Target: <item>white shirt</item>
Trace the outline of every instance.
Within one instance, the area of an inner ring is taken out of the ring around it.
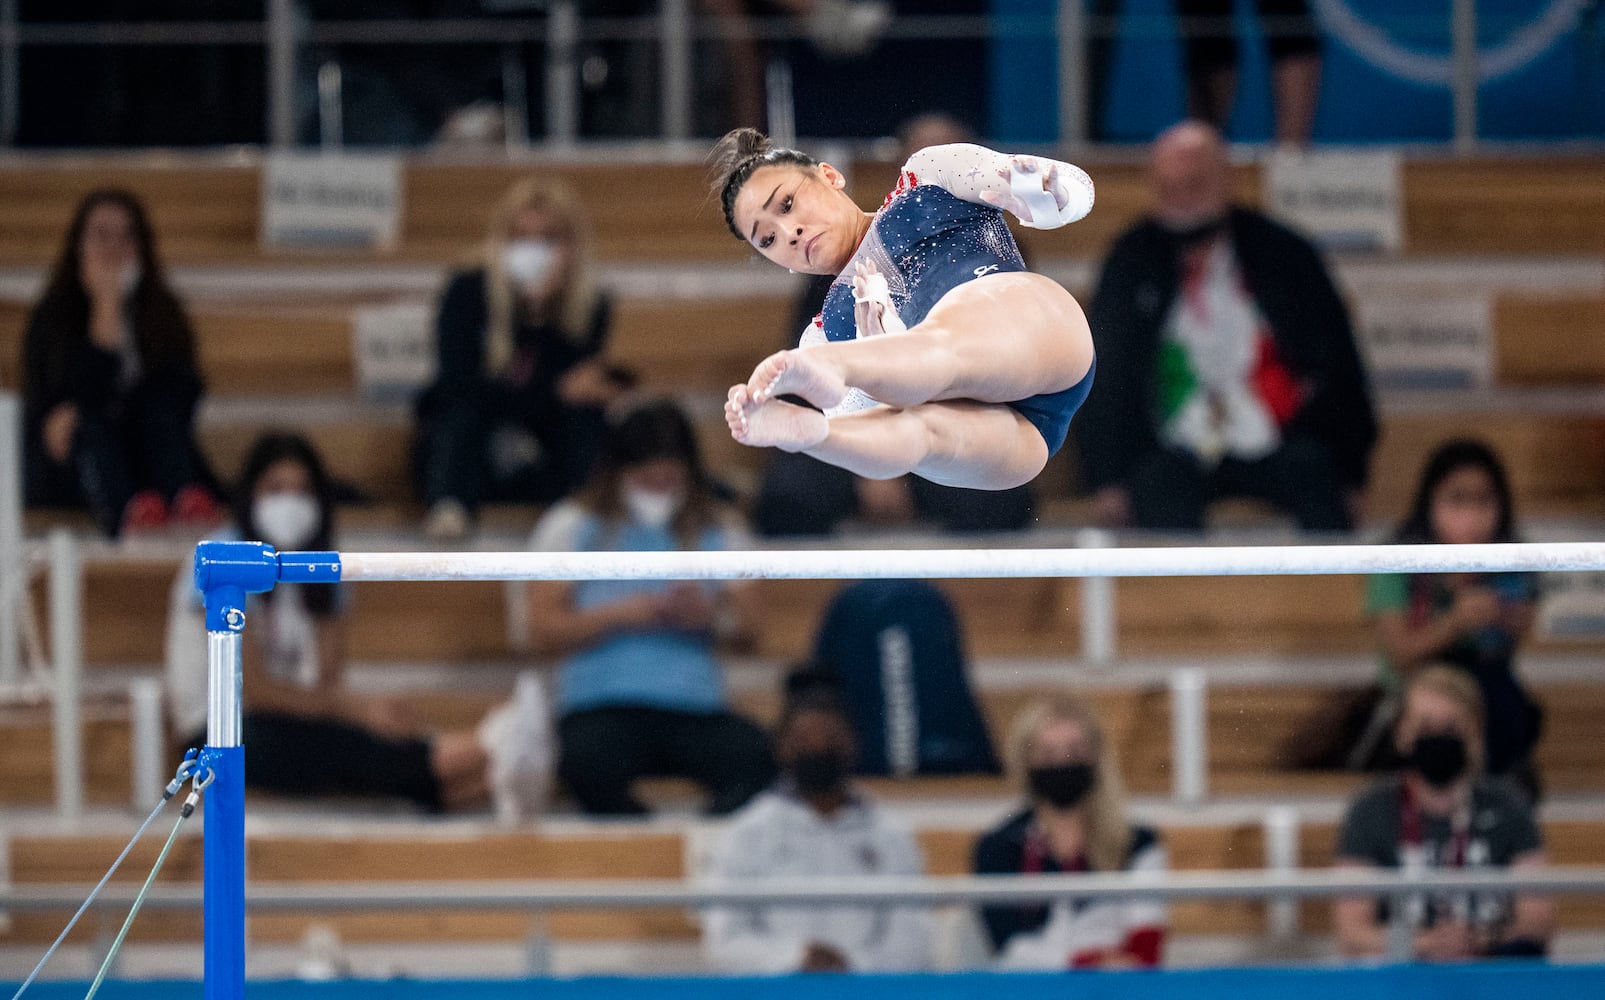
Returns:
[[[742,886],[764,879],[792,879],[809,877],[912,876],[923,874],[923,857],[911,832],[870,803],[856,799],[830,817],[822,816],[795,796],[773,791],[761,794],[732,817],[714,865],[714,878]],[[807,907],[756,906],[713,908],[703,914],[705,952],[713,965],[727,972],[779,974],[798,970],[811,943],[827,946],[840,953],[853,971],[882,972],[922,970],[930,966],[931,920],[927,910],[910,907],[811,906]]]
[[[1120,948],[1134,931],[1166,927],[1168,920],[1167,906],[1163,900],[1127,900],[1109,899],[1089,903],[1077,908],[1062,900],[1053,905],[1046,923],[1036,931],[1019,933],[1009,938],[997,960],[999,968],[1015,970],[1064,970],[1078,954],[1090,951],[1101,951]],[[1131,872],[1163,873],[1167,867],[1166,852],[1156,843],[1141,850],[1131,858],[1125,870]]]

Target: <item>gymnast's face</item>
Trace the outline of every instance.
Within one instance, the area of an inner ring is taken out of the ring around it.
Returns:
[[[845,192],[845,177],[830,164],[822,163],[811,170],[787,163],[762,167],[752,174],[734,200],[732,215],[738,229],[764,258],[798,273],[839,274],[858,246],[865,215]]]

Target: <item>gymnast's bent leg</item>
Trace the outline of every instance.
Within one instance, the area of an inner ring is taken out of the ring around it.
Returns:
[[[1088,322],[1074,298],[1053,280],[1026,271],[989,275],[961,284],[944,295],[920,324],[904,332],[862,336],[855,340],[815,344],[774,355],[758,366],[746,387],[749,408],[781,394],[795,394],[827,410],[839,403],[851,385],[890,407],[910,407],[929,402],[964,399],[999,404],[1064,390],[1081,380],[1092,364],[1094,352]]]

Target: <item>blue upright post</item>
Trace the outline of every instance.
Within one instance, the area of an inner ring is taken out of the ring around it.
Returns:
[[[200,765],[211,769],[215,777],[204,798],[204,993],[207,1000],[243,1000],[245,979],[244,770],[242,736],[242,650],[246,594],[271,590],[278,577],[278,557],[269,545],[245,542],[204,542],[196,548],[195,581],[205,600],[209,671],[209,709],[207,743],[200,756]]]

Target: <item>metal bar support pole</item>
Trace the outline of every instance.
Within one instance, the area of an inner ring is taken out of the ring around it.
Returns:
[[[52,718],[56,802],[58,815],[64,820],[80,821],[84,810],[83,742],[81,718],[82,624],[82,584],[80,558],[77,541],[67,529],[57,529],[49,536],[51,645],[54,670]]]
[[[1205,677],[1201,669],[1184,667],[1173,672],[1170,679],[1173,794],[1177,801],[1192,804],[1201,802],[1207,797],[1207,738]]]
[[[21,407],[15,393],[0,393],[0,686],[15,685],[20,677],[20,608],[26,577],[26,565],[22,550],[23,487],[21,465]]]
[[[267,24],[267,83],[269,110],[268,137],[270,145],[277,148],[288,148],[296,145],[296,76],[298,37],[297,15],[294,0],[265,0]]]
[[[1084,146],[1088,138],[1088,104],[1087,43],[1088,21],[1084,0],[1060,0],[1057,17],[1058,57],[1058,139],[1060,146],[1074,150]]]
[[[1299,864],[1299,842],[1300,820],[1298,809],[1292,806],[1280,805],[1268,808],[1263,819],[1265,868],[1280,875],[1288,875],[1297,871]],[[1299,927],[1299,903],[1292,897],[1272,897],[1267,904],[1268,931],[1273,940],[1284,942],[1292,940],[1297,934]]]
[[[1453,0],[1451,14],[1453,101],[1453,140],[1456,151],[1464,155],[1473,152],[1477,144],[1478,119],[1479,57],[1478,49],[1476,0]]]
[[[138,678],[129,683],[128,693],[130,728],[131,793],[133,809],[139,810],[160,799],[168,775],[164,774],[164,760],[162,716],[162,682],[155,678]]]
[[[670,140],[686,140],[691,134],[693,79],[693,26],[690,0],[660,0],[661,38],[661,117],[663,137]]]
[[[1117,637],[1115,579],[1111,577],[1088,577],[1082,579],[1080,586],[1080,621],[1082,656],[1087,663],[1102,665],[1110,662],[1115,658]],[[1083,549],[1108,548],[1113,545],[1113,536],[1107,531],[1095,528],[1086,528],[1076,533],[1076,546]]]

